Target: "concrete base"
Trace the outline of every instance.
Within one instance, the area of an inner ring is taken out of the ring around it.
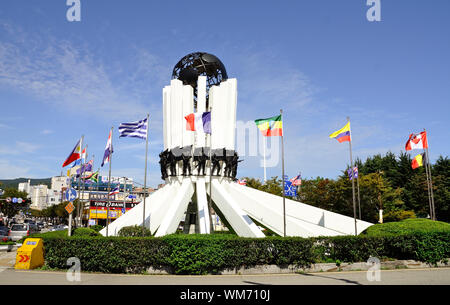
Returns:
[[[196,202],[197,222],[194,228],[186,227],[185,232],[198,232],[204,234],[210,233],[211,224],[207,198],[211,188],[213,202],[237,234],[242,237],[252,237],[261,238],[265,236],[253,220],[283,237],[284,233],[283,197],[278,196],[240,185],[225,177],[213,177],[211,184],[209,178],[193,176],[189,177],[177,176],[169,178],[165,186],[146,198],[145,203],[145,226],[150,228],[151,232],[157,237],[175,233],[191,201]],[[314,237],[323,236],[355,235],[355,220],[351,217],[331,212],[293,200],[285,199],[286,213],[286,236]],[[144,201],[131,210],[117,219],[108,226],[108,236],[116,236],[123,226],[142,225]],[[356,219],[357,232],[360,233],[373,224]],[[99,232],[106,237],[106,227]]]

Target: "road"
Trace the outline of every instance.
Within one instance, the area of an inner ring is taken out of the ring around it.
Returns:
[[[197,276],[163,275],[131,275],[84,273],[80,273],[80,281],[68,281],[66,272],[61,272],[34,270],[17,270],[10,268],[0,268],[0,285],[95,285],[99,284],[106,285],[450,285],[450,268],[403,269],[397,270],[380,270],[380,281],[368,281],[366,271],[337,272],[330,272],[302,274],[275,274],[253,275],[215,275]],[[73,275],[68,279],[74,279]]]

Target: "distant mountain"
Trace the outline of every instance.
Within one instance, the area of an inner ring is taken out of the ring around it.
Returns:
[[[29,179],[31,185],[33,185],[44,184],[51,188],[51,178],[39,178],[35,179],[27,178],[18,178],[14,179],[0,179],[0,188],[4,189],[9,187],[10,188],[18,188],[19,183],[27,182]]]

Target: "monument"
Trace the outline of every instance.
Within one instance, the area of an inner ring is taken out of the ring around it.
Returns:
[[[237,104],[237,80],[228,76],[224,65],[216,56],[206,53],[199,52],[186,55],[174,66],[171,84],[163,88],[163,127],[164,149],[159,155],[160,161],[161,177],[167,184],[146,198],[145,225],[157,237],[175,233],[190,203],[196,203],[198,233],[211,234],[210,203],[240,237],[265,237],[256,222],[282,236],[284,232],[282,197],[240,185],[235,182],[239,160],[235,147],[236,110]],[[292,200],[286,199],[286,236],[299,236],[303,237],[349,235],[355,234],[355,219]],[[143,217],[143,202],[114,221],[108,227],[110,236],[116,235],[123,226],[142,225]],[[210,112],[210,133],[187,130],[185,117],[193,113],[200,113]],[[357,219],[357,231],[361,232],[373,224]],[[106,229],[99,232],[105,235]]]

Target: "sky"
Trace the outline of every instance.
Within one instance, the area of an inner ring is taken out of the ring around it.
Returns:
[[[340,1],[325,0],[239,1],[169,1],[81,0],[80,21],[69,22],[66,15],[71,6],[62,0],[31,1],[19,0],[1,0],[0,8],[0,179],[52,177],[64,172],[62,165],[80,137],[84,135],[90,160],[94,155],[94,167],[99,169],[110,128],[114,126],[112,168],[112,176],[129,176],[139,183],[144,181],[145,141],[133,138],[119,138],[117,130],[120,123],[140,120],[150,113],[148,184],[154,187],[161,183],[158,154],[163,150],[162,125],[162,88],[170,83],[173,67],[184,55],[199,51],[211,53],[221,59],[230,78],[236,78],[238,86],[237,121],[247,122],[276,115],[283,109],[285,173],[292,178],[300,172],[304,178],[320,177],[337,178],[349,163],[349,145],[327,137],[333,132],[343,127],[348,116],[351,120],[353,159],[392,152],[398,155],[404,148],[409,134],[427,130],[430,155],[433,163],[440,155],[447,156],[449,151],[450,77],[450,2],[446,0],[411,0],[381,1],[381,21],[368,21],[367,12],[371,6],[364,0]],[[256,155],[243,155],[244,162],[239,163],[238,177],[263,178],[261,149]],[[281,176],[281,156],[267,168],[267,177]],[[107,175],[108,167],[102,167],[101,174]],[[281,140],[277,137],[270,139],[269,143]]]

